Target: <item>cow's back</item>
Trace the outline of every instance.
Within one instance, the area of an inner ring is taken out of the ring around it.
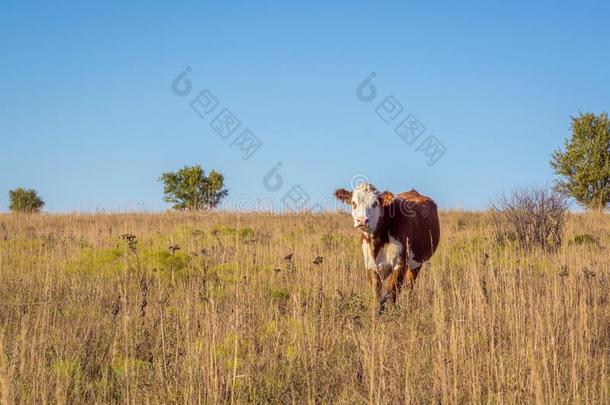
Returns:
[[[391,234],[398,236],[404,242],[407,240],[415,260],[419,262],[427,261],[432,255],[438,246],[440,235],[440,227],[436,203],[429,197],[419,194],[416,190],[412,189],[411,191],[399,193],[393,203],[396,216],[391,222]]]

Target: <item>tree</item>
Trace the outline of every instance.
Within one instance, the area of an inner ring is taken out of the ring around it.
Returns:
[[[565,151],[559,150],[555,151],[552,156],[551,164],[557,175],[562,177],[555,182],[555,190],[575,198],[579,204],[590,209],[601,211],[610,204],[610,121],[607,114],[603,113],[598,116],[590,112],[576,117],[572,117],[572,138],[565,141]]]
[[[37,194],[35,190],[31,189],[17,188],[17,189],[9,191],[9,199],[10,203],[9,206],[10,210],[15,212],[34,213],[40,212],[45,203]]]
[[[204,170],[198,165],[187,166],[175,172],[171,172],[163,173],[159,180],[164,183],[164,202],[173,203],[173,209],[182,210],[205,210],[215,208],[228,194],[228,190],[224,188],[224,178],[222,174],[213,170],[206,176]]]

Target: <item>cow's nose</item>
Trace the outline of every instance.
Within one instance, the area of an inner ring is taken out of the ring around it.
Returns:
[[[358,217],[357,219],[358,225],[367,225],[369,221],[369,219],[365,217]]]

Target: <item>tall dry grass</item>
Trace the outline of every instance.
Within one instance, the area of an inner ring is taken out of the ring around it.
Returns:
[[[0,229],[0,385],[3,403],[95,402],[162,403],[431,403],[610,403],[610,306],[608,302],[610,269],[610,217],[601,215],[569,215],[564,245],[554,253],[534,250],[526,253],[512,245],[497,246],[486,214],[442,213],[442,242],[431,263],[423,268],[413,292],[401,294],[400,301],[376,321],[368,307],[369,298],[358,238],[344,214],[274,216],[259,214],[2,215]],[[321,264],[312,263],[317,256],[323,257]]]

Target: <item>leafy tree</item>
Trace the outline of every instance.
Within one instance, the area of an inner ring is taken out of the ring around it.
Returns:
[[[581,205],[594,210],[602,210],[610,204],[610,121],[606,112],[599,115],[587,113],[576,117],[572,117],[572,138],[565,141],[565,151],[558,150],[553,153],[551,163],[557,175],[562,177],[556,181],[555,189],[567,195],[574,197]]]
[[[45,203],[38,195],[36,191],[32,189],[17,188],[17,189],[9,191],[9,199],[10,203],[9,206],[10,210],[15,212],[36,213],[40,212]]]
[[[228,194],[228,190],[224,188],[224,178],[222,174],[213,170],[206,176],[204,170],[198,165],[187,166],[175,172],[171,172],[163,173],[159,180],[164,183],[164,201],[173,204],[173,208],[179,210],[205,210],[215,208]]]

